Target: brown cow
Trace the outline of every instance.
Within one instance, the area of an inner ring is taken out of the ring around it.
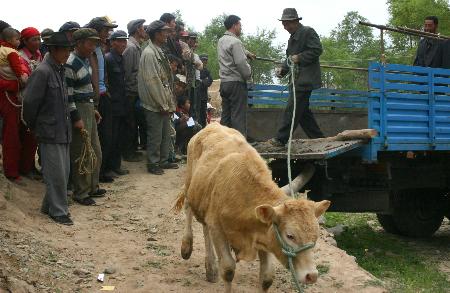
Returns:
[[[252,261],[258,255],[260,262],[260,292],[267,292],[273,282],[274,270],[272,264],[273,254],[284,266],[288,267],[288,259],[283,253],[274,233],[274,224],[278,226],[281,236],[286,243],[295,248],[310,243],[315,243],[319,236],[319,226],[316,218],[325,212],[330,205],[329,201],[314,202],[304,199],[292,199],[272,180],[271,173],[267,165],[254,148],[249,145],[244,137],[236,130],[213,123],[194,136],[189,143],[186,180],[175,207],[179,211],[184,204],[186,216],[186,229],[182,240],[181,251],[183,259],[188,259],[192,252],[193,246],[192,221],[193,214],[203,226],[206,252],[205,266],[208,281],[215,282],[217,278],[216,253],[218,257],[220,275],[224,281],[226,292],[230,292],[235,270],[235,262],[241,260]],[[318,273],[313,260],[313,251],[309,249],[298,254],[293,261],[298,280],[303,283],[314,283],[317,279]],[[236,261],[232,258],[231,249],[235,254]],[[301,188],[304,184],[296,184],[297,188]],[[305,177],[304,174],[294,180],[298,183],[298,178]]]

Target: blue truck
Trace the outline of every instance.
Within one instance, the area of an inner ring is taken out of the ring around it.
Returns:
[[[327,135],[335,135],[338,130],[335,126],[346,120],[345,129],[355,129],[368,128],[377,130],[378,135],[368,141],[358,139],[342,142],[332,142],[318,145],[307,140],[295,141],[290,163],[293,167],[293,176],[298,175],[307,164],[314,164],[317,172],[303,189],[310,190],[308,197],[314,200],[328,199],[332,201],[331,211],[352,212],[375,212],[382,227],[388,232],[415,237],[430,237],[441,225],[445,216],[450,217],[450,70],[373,62],[368,67],[368,91],[349,91],[322,89],[313,92],[309,105],[321,118],[318,124],[332,126]],[[281,110],[285,104],[289,94],[286,85],[254,85],[249,94],[249,102],[252,106],[249,113],[249,133],[258,133],[277,124],[269,114],[275,109]],[[275,180],[282,186],[287,183],[286,158],[286,149],[269,149],[263,144],[256,144],[256,148],[264,158],[268,159]],[[266,136],[273,136],[273,131]]]

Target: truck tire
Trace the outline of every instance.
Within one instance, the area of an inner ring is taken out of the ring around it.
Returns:
[[[376,213],[378,221],[383,228],[387,233],[395,234],[399,234],[399,231],[395,223],[392,215],[388,214],[384,214]]]
[[[442,223],[444,216],[443,204],[445,201],[444,195],[432,190],[422,189],[417,189],[415,190],[406,190],[394,191],[391,193],[392,207],[392,218],[393,222],[397,228],[400,235],[412,237],[430,237],[438,230]]]

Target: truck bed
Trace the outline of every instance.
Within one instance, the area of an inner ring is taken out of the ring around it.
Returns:
[[[365,144],[365,140],[332,141],[309,139],[296,139],[292,141],[291,155],[291,159],[304,160],[325,160],[336,156],[357,148]],[[261,143],[257,143],[254,147],[260,154],[262,157],[267,159],[272,158],[274,159],[287,158],[287,146],[283,147],[276,147],[266,142]]]

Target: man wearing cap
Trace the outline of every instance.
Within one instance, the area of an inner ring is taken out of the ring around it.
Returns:
[[[118,26],[110,21],[108,17],[95,17],[85,26],[96,30],[100,39],[94,52],[90,57],[89,61],[93,71],[92,80],[94,90],[96,98],[94,100],[98,108],[98,111],[102,120],[99,124],[98,129],[98,133],[101,146],[103,150],[108,147],[112,139],[111,135],[112,121],[112,108],[110,96],[107,90],[107,78],[105,65],[104,52],[103,48],[106,46],[107,40],[111,31]],[[103,172],[107,169],[103,166],[102,166],[99,177],[99,181],[105,183],[109,183],[114,181],[114,174],[107,172]]]
[[[203,64],[203,68],[200,72],[199,98],[200,102],[200,115],[199,122],[202,127],[206,127],[207,123],[207,113],[208,93],[208,89],[211,85],[213,81],[212,77],[207,67],[208,61],[208,56],[207,54],[204,54],[200,55],[200,60],[201,60]]]
[[[309,138],[319,138],[324,137],[312,113],[309,108],[309,100],[312,90],[317,89],[321,87],[321,74],[319,58],[322,53],[322,46],[318,35],[313,28],[304,26],[299,22],[300,19],[295,8],[286,8],[283,12],[281,20],[284,27],[291,35],[289,39],[286,55],[295,65],[295,80],[290,82],[295,82],[296,104],[296,109],[294,125],[294,131],[299,124]],[[289,138],[293,112],[293,94],[291,85],[290,90],[290,95],[281,126],[278,131],[276,138],[269,141],[274,145],[279,146],[284,146],[287,142]],[[277,68],[276,73],[278,77],[282,77],[289,73],[290,70],[287,61],[279,68]]]
[[[95,108],[94,99],[95,95],[92,83],[92,67],[90,66],[89,59],[95,49],[100,38],[95,30],[87,28],[81,28],[73,33],[73,40],[75,43],[75,49],[70,55],[66,63],[66,68],[65,72],[71,119],[74,124],[73,137],[70,147],[71,171],[71,175],[73,187],[73,199],[77,202],[83,205],[94,205],[95,201],[90,197],[96,197],[103,196],[106,191],[99,188],[99,173],[102,160],[102,154],[97,129],[97,125],[100,116]],[[82,148],[84,143],[81,131],[83,128],[89,133],[89,142],[95,153],[97,159],[94,168],[88,173],[80,174],[78,160],[81,156]]]
[[[220,38],[217,46],[219,63],[219,76],[221,81],[220,88],[220,94],[222,98],[222,109],[221,124],[233,128],[237,130],[246,137],[247,135],[247,102],[248,96],[247,81],[251,79],[251,68],[247,61],[247,57],[252,58],[255,56],[244,48],[239,37],[241,34],[241,25],[240,18],[235,15],[229,15],[224,22],[225,27],[227,30],[224,35]]]
[[[48,28],[47,28],[41,31],[41,37],[43,41],[40,45],[40,46],[39,50],[42,56],[46,56],[44,55],[48,52],[48,48],[46,44],[46,43],[51,36],[54,32],[52,29]]]
[[[130,21],[127,25],[128,33],[129,37],[126,49],[123,54],[123,64],[125,72],[125,88],[127,100],[126,115],[126,136],[122,138],[124,143],[122,153],[124,160],[134,162],[141,161],[141,157],[137,151],[138,133],[139,133],[138,128],[146,128],[145,123],[138,123],[138,115],[143,113],[138,113],[136,106],[137,102],[139,99],[137,78],[139,67],[139,63],[142,51],[140,46],[147,34],[144,29],[145,19],[137,19]]]
[[[161,48],[167,40],[170,28],[163,22],[158,20],[151,23],[148,28],[148,32],[151,42],[142,53],[139,67],[138,78],[138,86],[139,96],[146,116],[147,126],[147,149],[148,171],[153,174],[160,175],[164,173],[164,169],[173,169],[178,168],[178,164],[168,162],[169,156],[170,132],[170,116],[176,109],[174,98],[171,88],[172,80],[172,74],[168,60]]]
[[[198,43],[197,39],[198,35],[194,32],[190,32],[187,41],[190,51],[190,53],[185,63],[186,67],[186,78],[188,86],[189,92],[189,98],[191,102],[190,113],[193,119],[198,122],[200,118],[201,107],[199,97],[200,72],[203,68],[203,64],[199,57],[199,55],[195,53]]]
[[[108,91],[111,97],[112,110],[111,133],[110,135],[112,139],[110,143],[102,148],[102,157],[103,161],[102,166],[104,172],[112,171],[119,175],[124,175],[130,172],[121,168],[121,150],[123,139],[126,134],[125,128],[125,119],[127,107],[127,101],[125,93],[125,72],[123,66],[123,60],[122,55],[127,45],[128,35],[123,31],[119,30],[113,32],[109,38],[111,47],[110,52],[105,55],[106,64],[108,79]],[[103,118],[102,123],[105,122]]]
[[[75,31],[79,29],[80,29],[80,24],[74,21],[69,21],[65,23],[59,28],[59,32],[64,32],[67,36],[69,40],[72,40],[72,36]]]
[[[38,139],[44,179],[46,186],[46,193],[42,203],[41,212],[47,215],[56,222],[65,225],[72,225],[73,223],[69,216],[67,196],[67,185],[69,177],[70,163],[70,153],[69,148],[72,136],[72,125],[70,118],[69,102],[65,82],[65,72],[64,65],[70,54],[72,44],[64,33],[58,32],[52,34],[46,41],[49,51],[41,64],[31,75],[28,82],[23,101],[23,119],[36,135]],[[80,122],[73,127],[81,127]]]

